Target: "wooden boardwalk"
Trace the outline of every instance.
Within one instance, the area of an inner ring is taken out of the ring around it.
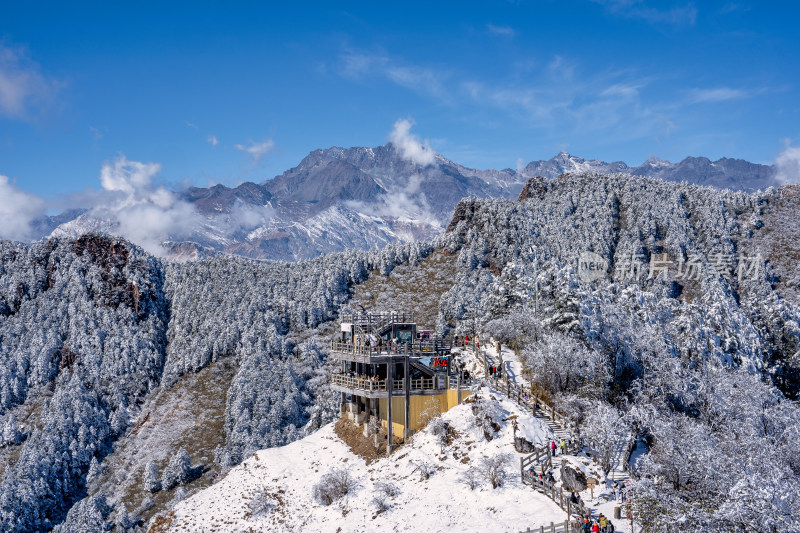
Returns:
[[[533,529],[529,528],[521,533],[580,533],[581,522],[579,518],[591,513],[591,509],[580,500],[575,504],[561,487],[544,479],[545,472],[552,467],[552,457],[550,448],[546,446],[534,446],[534,452],[520,460],[520,471],[522,482],[548,497],[567,513],[568,520],[558,524],[551,522],[550,526],[540,526]],[[581,440],[577,437],[568,417],[523,386],[515,382],[515,376],[509,377],[509,373],[504,371],[501,376],[486,372],[487,381],[537,418],[546,423],[556,437],[558,443],[564,440],[573,444],[566,450],[570,453],[578,453],[583,447]],[[611,470],[607,477],[623,484],[632,476],[629,459],[636,441],[633,434],[627,433],[620,436],[616,444]],[[499,366],[499,362],[482,347],[481,356],[485,362],[485,371],[491,366]]]

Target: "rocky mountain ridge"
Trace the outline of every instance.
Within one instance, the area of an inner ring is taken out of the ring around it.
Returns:
[[[458,201],[464,197],[516,199],[529,177],[555,178],[563,173],[619,173],[747,191],[776,186],[774,167],[725,158],[713,162],[703,157],[691,157],[675,164],[653,158],[634,168],[624,163],[588,160],[562,152],[549,160],[534,161],[519,169],[481,170],[468,168],[437,154],[429,161],[416,161],[390,143],[376,148],[363,147],[318,149],[310,153],[294,168],[261,183],[246,182],[232,188],[219,184],[207,188],[191,187],[179,193],[179,199],[198,215],[199,221],[187,236],[167,235],[171,245],[165,247],[167,257],[190,259],[206,256],[209,250],[263,260],[299,260],[351,248],[376,249],[390,243],[429,239],[441,233]],[[74,238],[88,231],[118,232],[118,225],[92,211],[74,210],[69,216],[51,217],[40,225],[42,236]],[[180,243],[180,252],[174,255],[171,247]]]

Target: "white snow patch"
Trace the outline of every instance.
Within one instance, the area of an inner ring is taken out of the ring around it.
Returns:
[[[369,532],[381,530],[402,532],[497,531],[517,531],[543,524],[563,522],[566,516],[552,501],[521,483],[519,472],[519,454],[513,449],[513,432],[509,416],[516,415],[520,430],[534,442],[542,442],[553,436],[547,426],[492,389],[484,388],[479,392],[483,398],[495,397],[490,410],[501,429],[492,441],[485,441],[475,428],[471,404],[462,404],[441,415],[460,435],[442,451],[434,435],[424,429],[390,456],[368,465],[335,435],[332,424],[301,440],[283,447],[262,450],[232,470],[217,484],[177,504],[170,531],[292,531]],[[324,507],[313,500],[312,489],[322,476],[335,468],[345,468],[358,482],[358,488],[339,502]],[[469,468],[478,466],[483,458],[508,454],[510,459],[505,469],[506,479],[500,488],[494,489],[482,478],[475,490],[470,490],[460,479]],[[389,510],[378,515],[372,501],[376,482],[393,482],[401,491],[389,500]],[[414,469],[420,460],[435,464],[436,471],[424,482]],[[268,504],[261,513],[251,513],[251,501],[259,494],[264,494]],[[467,463],[460,462],[464,456],[470,457]]]

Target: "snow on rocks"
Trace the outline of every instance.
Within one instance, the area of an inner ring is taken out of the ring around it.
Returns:
[[[519,454],[514,451],[512,421],[516,420],[518,428],[533,442],[546,442],[553,434],[544,423],[519,408],[511,401],[489,388],[481,388],[477,395],[484,399],[475,410],[490,417],[499,427],[490,441],[485,440],[482,428],[477,425],[472,403],[465,403],[443,414],[442,419],[453,431],[446,443],[428,426],[391,455],[368,464],[339,439],[332,423],[303,439],[282,447],[261,450],[232,470],[218,483],[177,504],[169,518],[168,531],[276,531],[363,532],[380,530],[395,531],[519,531],[538,524],[563,521],[567,516],[552,501],[521,483],[519,472]],[[324,475],[336,469],[345,469],[357,486],[345,496],[327,506],[316,502],[312,495],[314,487]],[[382,498],[384,506],[376,501],[382,482],[396,486],[395,495]],[[486,470],[499,463],[501,485],[494,490]],[[422,471],[432,472],[425,480]]]

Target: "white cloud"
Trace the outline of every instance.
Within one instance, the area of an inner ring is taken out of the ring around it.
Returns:
[[[397,84],[410,89],[433,96],[445,102],[449,102],[449,98],[443,85],[441,73],[432,69],[407,66],[390,66],[384,70],[384,75],[390,80]]]
[[[693,89],[690,93],[690,103],[697,103],[720,102],[746,98],[750,96],[750,92],[744,90],[725,87],[709,89]]]
[[[383,78],[403,87],[413,90],[421,94],[431,96],[447,104],[452,104],[452,99],[445,86],[445,82],[450,75],[443,69],[411,65],[399,58],[393,58],[381,53],[365,53],[348,50],[339,57],[338,71],[341,76],[349,79],[358,80],[373,78]]]
[[[435,153],[430,146],[428,140],[420,142],[418,138],[409,132],[414,123],[407,119],[400,119],[395,122],[394,127],[389,137],[390,142],[399,150],[403,158],[421,166],[432,165],[435,161]]]
[[[346,78],[357,79],[369,74],[377,71],[388,62],[388,58],[381,55],[374,54],[370,54],[348,51],[340,56],[341,64],[340,74]]]
[[[11,48],[0,43],[0,116],[16,119],[29,120],[42,113],[48,108],[60,88],[60,83],[45,77],[42,73],[39,65],[28,58],[24,51],[18,48]]]
[[[490,33],[497,35],[501,35],[511,37],[515,36],[515,30],[508,26],[497,26],[492,24],[488,24],[487,28]]]
[[[550,79],[560,82],[571,82],[574,78],[576,67],[576,63],[565,59],[565,58],[559,55],[555,55],[553,59],[548,63],[546,72]]]
[[[214,135],[210,135],[207,139],[208,142],[213,146],[217,146],[218,144],[218,140],[216,136]]]
[[[179,240],[189,238],[203,221],[192,205],[179,199],[176,194],[161,186],[155,186],[153,182],[161,167],[160,163],[145,163],[127,160],[123,154],[113,161],[104,163],[100,172],[100,180],[103,191],[95,196],[91,215],[106,221],[118,228],[119,234],[155,254],[163,254],[161,244],[166,240]]]
[[[643,101],[642,90],[653,81],[642,77],[634,77],[630,71],[602,72],[594,75],[583,73],[572,61],[556,55],[550,64],[542,66],[533,76],[533,81],[499,84],[471,81],[461,84],[461,93],[479,106],[500,109],[516,120],[522,121],[529,127],[556,132],[560,135],[583,135],[589,132],[601,132],[618,142],[625,139],[640,138],[661,129],[659,107]]]
[[[235,148],[248,154],[253,158],[253,162],[256,163],[265,155],[273,150],[275,146],[273,139],[266,139],[268,140],[257,143],[251,140],[249,146],[238,144],[234,145]]]
[[[142,202],[123,206],[114,213],[119,224],[119,230],[121,235],[144,248],[150,252],[161,256],[164,252],[161,244],[167,240],[181,240],[189,237],[201,220],[199,216],[190,204],[178,201],[170,194],[170,202],[166,205],[159,205],[153,202]]]
[[[425,194],[421,190],[422,176],[415,174],[409,177],[407,183],[390,187],[387,192],[369,203],[358,201],[351,201],[345,202],[346,206],[359,212],[372,216],[393,218],[403,220],[414,220],[426,222],[434,226],[441,225],[431,210]]]
[[[104,137],[104,133],[101,129],[94,127],[90,125],[90,126],[87,127],[92,135],[92,137],[95,142],[100,140]]]
[[[608,97],[619,97],[629,99],[638,98],[641,85],[614,84],[606,89],[601,94],[601,96]]]
[[[244,230],[247,231],[263,226],[270,222],[277,214],[275,209],[268,205],[258,205],[246,204],[238,200],[232,207],[225,226],[227,230],[232,232]]]
[[[788,146],[775,158],[776,180],[783,184],[793,184],[800,183],[800,146]]]
[[[578,88],[574,85],[556,88],[544,86],[528,87],[490,87],[478,82],[467,82],[462,87],[472,100],[481,105],[487,105],[505,110],[516,117],[532,120],[535,125],[551,123],[556,116],[562,119],[568,115]]]
[[[628,18],[644,20],[652,24],[671,24],[676,26],[683,25],[694,25],[697,14],[697,9],[691,4],[666,8],[656,8],[645,6],[643,0],[591,0],[595,3],[603,5],[610,13]]]
[[[11,182],[7,176],[0,175],[0,239],[4,239],[24,241],[29,240],[32,236],[31,223],[36,219],[44,215],[45,209],[45,203],[40,197],[26,193]]]
[[[133,161],[128,161],[123,154],[117,158],[112,164],[107,162],[101,167],[100,177],[101,185],[105,191],[118,191],[130,194],[134,193],[139,189],[145,188],[150,186],[152,179],[161,169],[161,165],[157,163],[144,163]]]
[[[157,176],[162,166],[157,163],[146,163],[128,160],[123,154],[115,159],[104,163],[100,172],[101,190],[87,190],[62,199],[58,207],[67,208],[77,205],[91,208],[89,212],[78,219],[58,228],[53,232],[54,236],[72,238],[89,229],[110,233],[127,239],[155,255],[163,255],[167,252],[162,245],[165,241],[201,240],[209,235],[224,236],[234,232],[249,231],[256,227],[266,224],[275,216],[275,210],[270,205],[256,206],[236,202],[229,211],[211,215],[208,219],[198,211],[192,203],[182,200],[179,194],[158,184]]]

